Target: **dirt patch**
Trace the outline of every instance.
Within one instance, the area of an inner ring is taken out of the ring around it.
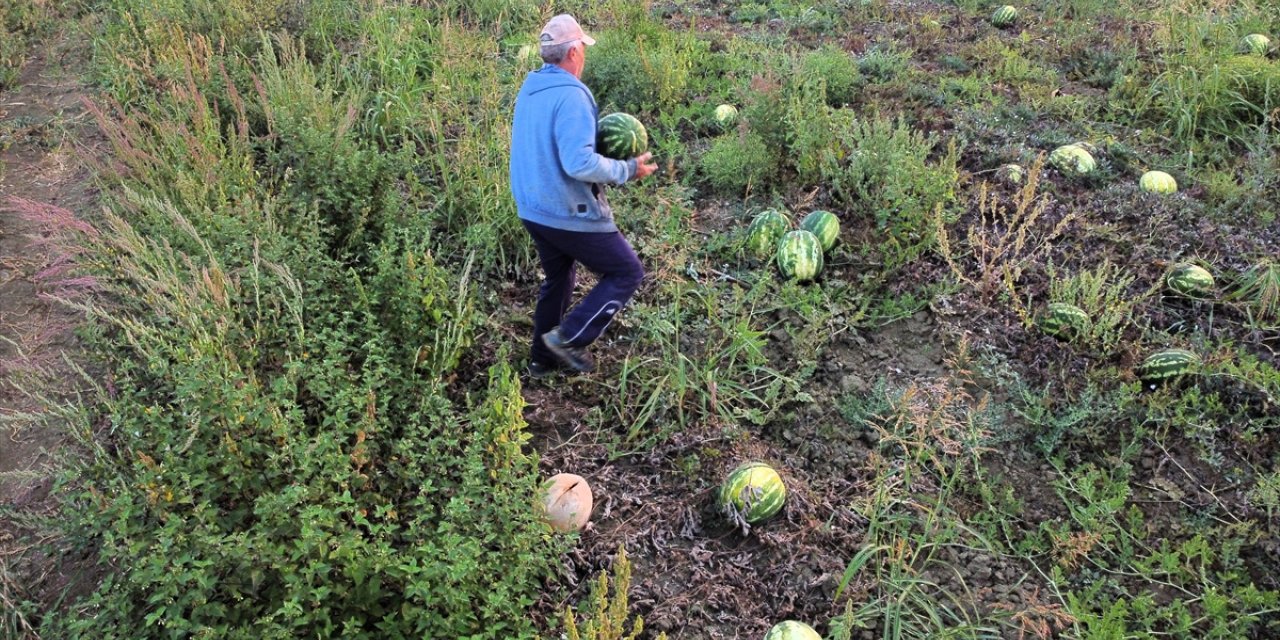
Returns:
[[[86,385],[74,361],[80,357],[75,331],[80,315],[57,299],[68,293],[71,259],[48,240],[60,227],[74,223],[94,206],[96,198],[89,174],[80,160],[82,152],[99,140],[80,107],[87,90],[57,51],[61,45],[49,44],[34,51],[14,89],[0,93],[0,579],[0,595],[11,605],[25,599],[49,603],[74,583],[91,583],[77,578],[89,565],[74,558],[49,557],[41,547],[51,538],[31,529],[32,516],[49,515],[55,505],[49,494],[65,434],[55,421],[47,420],[47,403],[71,398]],[[34,633],[18,613],[18,620],[11,628]]]

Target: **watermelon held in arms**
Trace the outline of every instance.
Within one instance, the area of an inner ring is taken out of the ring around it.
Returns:
[[[748,462],[738,467],[727,477],[719,492],[719,502],[721,507],[732,511],[748,523],[756,523],[772,517],[781,511],[785,501],[786,489],[780,476],[774,469],[761,462]]]
[[[1155,352],[1149,355],[1137,369],[1136,373],[1141,381],[1153,388],[1160,382],[1169,380],[1194,372],[1200,365],[1202,361],[1198,354],[1184,349],[1172,348]]]
[[[619,112],[604,116],[599,120],[597,128],[596,151],[606,157],[619,160],[628,160],[644,153],[648,148],[648,137],[646,129],[640,121],[629,114]]]
[[[1041,330],[1050,335],[1064,339],[1070,339],[1085,333],[1091,324],[1091,319],[1085,311],[1074,305],[1063,303],[1050,303],[1039,324]]]
[[[1005,28],[1010,26],[1016,21],[1017,15],[1016,7],[1005,5],[996,9],[993,13],[990,20],[992,25],[998,28]]]
[[[765,640],[822,640],[821,636],[810,626],[801,622],[788,620],[774,625],[765,636]]]
[[[1259,56],[1266,56],[1271,46],[1271,41],[1266,35],[1255,33],[1245,36],[1241,41],[1239,49],[1244,53]]]
[[[824,262],[821,242],[816,235],[807,230],[800,229],[786,233],[778,244],[776,259],[779,269],[785,278],[802,282],[814,280],[822,270]]]
[[[1064,174],[1077,176],[1089,174],[1096,169],[1096,162],[1091,153],[1079,144],[1072,144],[1059,147],[1052,152],[1049,157],[1049,163]]]
[[[753,220],[748,229],[747,244],[748,251],[758,258],[764,259],[773,255],[784,234],[792,228],[792,224],[790,220],[785,214],[773,209],[769,209],[758,214]]]
[[[1206,298],[1212,294],[1215,282],[1211,273],[1202,267],[1189,263],[1182,263],[1174,266],[1166,276],[1165,281],[1170,290],[1181,295],[1194,298]]]
[[[1139,185],[1141,189],[1152,193],[1163,194],[1171,194],[1176,192],[1178,188],[1176,180],[1172,176],[1165,172],[1159,171],[1147,171],[1140,179]]]
[[[824,252],[830,250],[836,243],[839,233],[839,222],[836,216],[831,212],[822,210],[816,210],[807,215],[800,224],[800,228],[812,232],[819,240]]]

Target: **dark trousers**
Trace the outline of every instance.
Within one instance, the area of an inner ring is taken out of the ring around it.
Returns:
[[[635,252],[620,232],[594,233],[567,231],[521,220],[535,244],[544,274],[544,278],[535,310],[531,360],[544,363],[556,363],[556,358],[544,344],[540,337],[559,325],[562,336],[570,346],[585,347],[597,339],[638,288],[644,276],[643,268]],[[579,262],[598,277],[598,284],[570,312],[570,302],[576,282],[575,265]]]

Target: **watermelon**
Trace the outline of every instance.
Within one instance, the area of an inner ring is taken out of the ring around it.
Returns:
[[[1171,194],[1176,192],[1178,187],[1175,179],[1167,173],[1160,171],[1149,171],[1144,173],[1140,180],[1140,188],[1146,191],[1159,194]]]
[[[619,112],[606,115],[598,121],[596,147],[598,153],[612,159],[627,160],[644,153],[648,147],[648,138],[646,129],[640,121],[631,115]]]
[[[1001,180],[1011,185],[1020,185],[1023,181],[1025,177],[1025,170],[1021,165],[1011,163],[1003,165],[997,169],[997,177]]]
[[[733,124],[736,120],[739,112],[735,106],[728,104],[721,104],[714,109],[714,118],[719,125],[726,128]]]
[[[1099,148],[1091,142],[1085,141],[1077,141],[1071,145],[1082,149],[1092,155],[1097,155],[1099,152]]]
[[[748,523],[756,523],[767,519],[777,514],[782,508],[785,502],[786,490],[781,478],[775,470],[762,462],[749,462],[738,467],[727,477],[719,492],[719,502],[721,506],[738,514]]]
[[[1049,162],[1063,174],[1072,175],[1084,175],[1093,171],[1096,167],[1096,162],[1090,152],[1078,144],[1072,144],[1059,147],[1052,152],[1049,157]]]
[[[792,223],[786,215],[776,210],[771,209],[758,214],[753,220],[748,229],[747,246],[748,250],[758,258],[766,258],[774,254],[783,235],[792,228]]]
[[[1172,379],[1195,371],[1201,363],[1201,358],[1195,353],[1184,349],[1172,348],[1155,352],[1149,355],[1137,369],[1138,378],[1154,387],[1156,382]]]
[[[776,257],[777,264],[784,277],[802,282],[815,279],[822,269],[824,263],[823,258],[822,243],[815,234],[807,230],[801,229],[786,233],[779,242]]]
[[[1166,276],[1165,281],[1170,290],[1182,295],[1195,298],[1201,298],[1208,297],[1213,291],[1215,282],[1212,274],[1205,269],[1197,265],[1189,263],[1182,263],[1174,266]]]
[[[1091,319],[1085,311],[1073,305],[1064,303],[1050,303],[1039,324],[1040,328],[1046,333],[1056,337],[1070,339],[1086,331],[1091,323]]]
[[[1271,41],[1266,35],[1254,33],[1246,36],[1241,40],[1240,46],[1240,50],[1244,53],[1260,56],[1266,56],[1271,46]]]
[[[998,28],[1004,28],[1012,25],[1015,21],[1017,17],[1017,10],[1012,6],[1006,5],[998,8],[992,15],[990,20],[992,25]]]
[[[839,222],[835,215],[830,212],[822,210],[818,210],[810,213],[801,221],[800,228],[809,231],[818,237],[824,252],[830,250],[837,241],[839,233]]]
[[[773,626],[766,635],[764,640],[822,640],[821,636],[811,627],[805,623],[794,621],[785,621]]]

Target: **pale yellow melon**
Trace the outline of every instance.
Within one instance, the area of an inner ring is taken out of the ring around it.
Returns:
[[[543,512],[548,523],[559,532],[581,531],[589,520],[593,504],[592,492],[585,479],[575,474],[562,473],[554,476],[544,483]]]

